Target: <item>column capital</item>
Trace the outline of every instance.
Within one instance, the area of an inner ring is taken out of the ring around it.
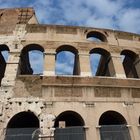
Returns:
[[[45,52],[42,54],[47,55],[56,55],[56,52]]]
[[[78,53],[79,56],[85,56],[89,57],[90,55],[91,54],[83,53]]]
[[[111,57],[121,58],[121,55],[118,53],[110,53]]]

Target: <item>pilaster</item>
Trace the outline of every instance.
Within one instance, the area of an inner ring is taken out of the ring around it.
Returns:
[[[55,74],[55,58],[56,52],[52,51],[49,51],[45,50],[44,57],[44,70],[43,75],[48,76],[54,76]]]
[[[90,55],[85,53],[79,53],[79,57],[80,69],[80,76],[92,76],[90,64]]]
[[[124,78],[126,78],[125,72],[123,66],[120,54],[114,53],[111,54],[111,59],[108,65],[109,67],[109,69],[111,77]]]

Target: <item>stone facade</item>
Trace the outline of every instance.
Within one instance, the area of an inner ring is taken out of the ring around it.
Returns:
[[[0,51],[6,50],[10,53],[7,62],[4,62],[2,53],[0,57],[1,64],[1,72],[0,76],[1,80],[0,100],[0,128],[1,140],[4,140],[10,128],[20,128],[20,124],[19,120],[26,121],[30,124],[22,127],[37,127],[40,131],[39,139],[46,140],[54,136],[55,128],[60,126],[67,127],[67,121],[71,121],[69,126],[74,126],[79,119],[79,125],[83,127],[86,134],[86,140],[98,140],[102,139],[100,133],[102,125],[116,125],[121,124],[126,125],[130,134],[131,140],[138,140],[140,136],[140,108],[139,110],[140,102],[140,35],[131,33],[106,29],[102,29],[83,27],[79,27],[55,25],[45,25],[39,24],[36,18],[34,10],[31,8],[18,9],[0,9]],[[71,51],[75,56],[74,70],[72,75],[57,75],[55,71],[56,55],[62,51]],[[43,73],[35,75],[32,71],[29,60],[28,51],[31,50],[38,50],[42,52],[44,57],[44,66]],[[95,76],[92,76],[90,60],[90,56],[93,52],[101,55],[100,62]],[[77,121],[69,120],[65,120],[65,116],[68,117],[77,119]],[[100,40],[100,42],[87,39],[94,37]],[[123,63],[121,59],[121,55],[125,56]],[[32,117],[28,120],[25,116]],[[35,124],[30,123],[33,119]],[[120,122],[117,124],[114,120]],[[110,120],[110,117],[115,119]]]

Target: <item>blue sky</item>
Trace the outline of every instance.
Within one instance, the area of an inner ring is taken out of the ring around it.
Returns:
[[[116,29],[130,32],[139,33],[140,33],[140,0],[0,0],[0,8],[17,7],[34,7],[35,11],[40,23],[53,24],[75,25],[86,26]]]
[[[85,26],[101,28],[107,28],[111,29],[127,31],[128,32],[132,32],[140,34],[140,0],[0,0],[0,8],[27,7],[33,7],[35,10],[38,19],[40,23],[45,24],[55,24],[72,25]],[[68,53],[65,53],[61,56],[59,56],[59,60],[57,63],[57,68],[55,68],[59,71],[58,73],[64,72],[70,74],[72,71],[73,60],[73,56]],[[32,67],[35,67],[36,71],[36,73],[40,73],[43,68],[43,62],[40,70],[39,68],[38,70],[38,62],[40,62],[43,60],[43,56],[39,55],[38,56],[36,52],[33,52],[31,57],[30,58],[33,63]],[[97,67],[97,61],[93,61],[94,68],[95,67]],[[67,60],[68,61],[64,61],[62,60]],[[99,58],[94,58],[97,59]]]

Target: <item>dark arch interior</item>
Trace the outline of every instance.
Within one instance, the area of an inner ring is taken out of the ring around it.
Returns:
[[[21,52],[20,67],[20,74],[42,74],[43,72],[43,56],[44,48],[39,45],[35,44],[29,44],[31,45],[27,45],[26,48],[25,46]]]
[[[31,112],[23,112],[19,113],[12,117],[12,118],[9,122],[7,128],[39,128],[39,121],[37,117]]]
[[[90,53],[90,60],[91,68],[93,76],[95,75],[96,76],[110,76],[109,65],[110,59],[111,61],[110,53],[107,51],[101,48],[95,48],[91,50]]]
[[[123,63],[122,61],[124,69],[127,79],[128,78],[138,78],[138,75],[136,67],[135,62],[138,56],[137,55],[137,54],[129,50],[123,50],[121,53],[121,54],[123,58]]]
[[[87,40],[91,41],[100,42],[107,42],[107,40],[104,34],[100,33],[101,32],[91,31],[93,32],[89,32],[87,35]]]
[[[125,119],[122,115],[117,112],[113,111],[109,111],[104,113],[101,115],[99,122],[99,125],[120,125],[127,124]]]
[[[84,126],[84,122],[81,116],[75,112],[69,111],[67,111],[62,113],[56,118],[55,122],[54,127],[58,127],[59,125],[59,121],[65,121],[66,125],[66,127],[77,126]]]
[[[0,45],[0,83],[1,85],[1,81],[4,76],[5,71],[6,67],[6,63],[8,56],[9,48],[5,45]]]
[[[9,51],[9,49],[7,45],[3,44],[1,45],[0,46],[0,51],[5,51],[5,50]]]

